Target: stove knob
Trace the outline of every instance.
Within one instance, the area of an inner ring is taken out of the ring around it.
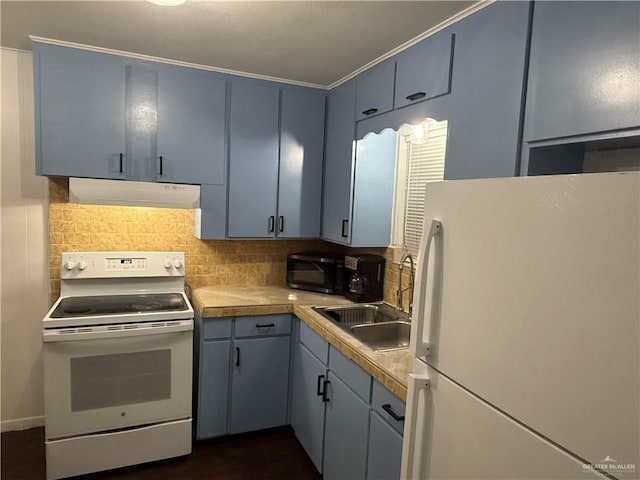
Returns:
[[[68,271],[70,271],[74,269],[75,265],[76,264],[72,261],[70,260],[64,263],[64,268]]]
[[[167,258],[164,262],[164,268],[168,270],[172,268],[172,262],[168,259]]]
[[[173,266],[177,269],[178,269],[182,268],[183,264],[181,260],[179,259],[175,259],[173,263]]]
[[[82,261],[80,261],[77,265],[78,270],[82,271],[85,270],[87,266],[86,262]]]

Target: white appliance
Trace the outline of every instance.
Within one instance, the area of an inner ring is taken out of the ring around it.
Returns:
[[[105,205],[156,207],[193,209],[200,207],[200,185],[174,184],[167,183],[81,178],[69,178],[69,201],[73,203]]]
[[[427,186],[424,235],[419,256],[410,349],[414,357],[408,391],[401,478],[406,479],[539,479],[638,478],[640,474],[640,345],[640,172],[438,182]]]
[[[168,252],[75,252],[61,254],[61,295],[43,319],[43,350],[45,393],[45,438],[47,478],[51,480],[191,453],[192,419],[192,354],[193,310],[184,292],[184,253]]]

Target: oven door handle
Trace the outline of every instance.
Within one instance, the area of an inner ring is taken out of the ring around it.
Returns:
[[[151,335],[176,333],[180,332],[193,330],[193,319],[187,320],[177,320],[156,322],[152,322],[141,324],[130,324],[120,325],[75,327],[48,329],[43,330],[43,342],[77,341],[84,340],[107,339]]]

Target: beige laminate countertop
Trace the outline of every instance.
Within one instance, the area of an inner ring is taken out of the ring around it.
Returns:
[[[352,303],[343,297],[309,292],[274,286],[213,286],[194,289],[190,295],[194,309],[203,317],[221,317],[243,315],[258,315],[282,313],[293,313],[337,349],[356,363],[401,399],[406,400],[407,381],[411,365],[411,358],[408,349],[376,352],[313,310],[311,306],[346,304]]]

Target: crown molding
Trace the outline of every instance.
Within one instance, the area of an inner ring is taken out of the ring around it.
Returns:
[[[363,72],[403,51],[425,39],[486,7],[498,0],[483,0],[471,6],[419,35],[368,63],[337,81],[324,88],[330,90],[340,85],[357,76]]]
[[[95,46],[82,44],[66,41],[41,37],[33,35],[29,35],[30,39],[35,42],[68,47],[95,52],[128,57],[143,60],[185,67],[250,78],[288,84],[305,87],[327,90],[327,86],[323,85],[257,74],[193,63],[159,57]]]

